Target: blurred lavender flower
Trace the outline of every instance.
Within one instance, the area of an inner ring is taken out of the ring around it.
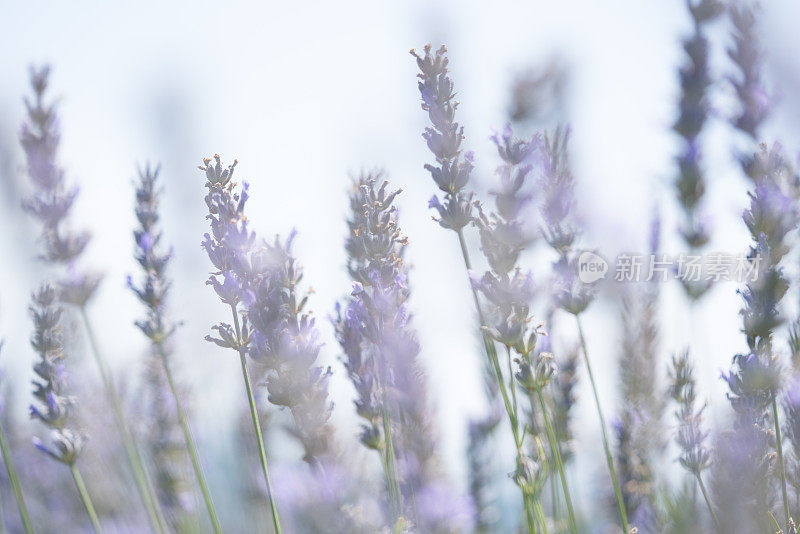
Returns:
[[[692,364],[687,350],[673,357],[670,369],[670,383],[669,392],[672,399],[677,405],[675,417],[679,424],[676,440],[681,450],[680,462],[682,466],[694,475],[699,476],[710,464],[711,458],[710,453],[705,443],[708,433],[702,428],[703,414],[705,410],[705,403],[698,408],[695,390],[695,381]]]
[[[733,28],[733,47],[728,49],[728,54],[739,72],[734,76],[729,76],[729,81],[733,86],[739,100],[740,108],[738,116],[732,119],[734,126],[757,142],[760,138],[760,128],[770,112],[771,100],[762,80],[761,69],[764,62],[762,49],[757,32],[757,18],[758,4],[751,0],[738,0],[731,3],[728,9]]]
[[[653,519],[657,508],[655,483],[656,463],[666,444],[662,422],[665,405],[663,398],[659,393],[658,366],[659,341],[658,312],[659,293],[657,281],[645,284],[638,284],[622,297],[622,354],[619,362],[620,384],[623,408],[616,425],[621,484],[628,514],[632,517],[643,514]],[[657,525],[648,530],[643,522],[636,522],[641,532],[654,531]]]
[[[410,291],[407,284],[408,268],[403,261],[404,250],[407,240],[398,227],[397,210],[392,201],[401,191],[387,191],[388,181],[377,184],[379,176],[366,175],[356,180],[350,199],[352,214],[348,224],[350,230],[345,247],[348,254],[348,270],[353,280],[354,288],[343,309],[338,304],[335,325],[338,339],[345,355],[344,364],[358,394],[356,402],[357,412],[365,421],[361,439],[365,446],[379,450],[385,464],[391,466],[395,454],[401,492],[408,502],[415,502],[414,494],[435,478],[432,472],[435,443],[429,414],[425,381],[418,360],[420,349],[406,306]],[[391,485],[393,473],[387,471],[387,481]]]
[[[50,75],[50,68],[46,66],[39,69],[31,69],[31,84],[33,91],[33,100],[26,99],[27,117],[20,130],[20,141],[26,156],[27,170],[35,189],[34,195],[23,202],[23,207],[43,223],[42,238],[45,250],[42,259],[50,263],[67,264],[67,276],[59,282],[61,300],[82,307],[92,296],[101,280],[100,275],[84,272],[77,267],[77,262],[90,240],[89,232],[73,232],[68,227],[69,215],[78,193],[78,187],[69,187],[66,183],[64,172],[57,161],[60,139],[59,122],[55,104],[46,102],[45,97]]]
[[[249,354],[254,361],[265,366],[269,371],[266,382],[270,403],[290,409],[294,422],[293,432],[304,447],[306,462],[316,464],[330,452],[332,430],[328,423],[332,407],[327,392],[330,369],[315,365],[321,345],[314,319],[304,311],[308,296],[298,293],[303,271],[292,255],[293,232],[283,244],[277,237],[274,243],[256,244],[256,234],[249,230],[244,208],[248,197],[248,183],[244,184],[239,193],[234,191],[233,173],[237,162],[225,168],[216,154],[214,164],[207,158],[200,168],[206,173],[208,193],[205,198],[208,209],[212,232],[206,235],[202,245],[216,269],[207,282],[223,302],[232,308],[234,324],[220,323],[212,327],[220,337],[206,336],[207,340],[221,346],[239,351],[245,372],[244,354]],[[244,321],[239,325],[239,305]]]
[[[789,511],[778,410],[776,397],[782,386],[782,370],[778,355],[773,351],[772,336],[775,330],[783,321],[779,305],[789,287],[779,263],[790,250],[789,233],[797,227],[800,217],[796,205],[796,177],[783,158],[780,146],[776,144],[769,152],[764,144],[747,164],[748,175],[754,180],[754,189],[750,194],[750,208],[744,212],[743,218],[752,238],[749,257],[757,271],[757,277],[751,278],[741,292],[744,302],[742,312],[743,328],[750,352],[734,356],[732,372],[723,376],[730,390],[729,398],[737,416],[735,432],[743,434],[742,440],[750,444],[762,443],[765,447],[761,453],[766,457],[768,444],[752,434],[754,427],[763,428],[770,415],[773,421],[785,520],[785,524],[789,524]],[[772,405],[772,413],[768,415],[767,408]]]
[[[701,206],[706,187],[701,166],[701,143],[699,139],[708,116],[709,107],[707,91],[711,83],[708,64],[708,41],[703,31],[705,26],[712,22],[721,12],[723,8],[722,4],[716,0],[687,0],[687,6],[693,22],[693,34],[684,40],[684,48],[688,61],[680,70],[681,94],[679,109],[679,116],[673,128],[682,138],[682,147],[678,162],[680,172],[676,182],[677,196],[684,214],[684,220],[681,225],[680,232],[686,244],[693,250],[704,246],[709,240],[708,230],[705,225],[701,211]],[[687,294],[694,298],[700,298],[710,286],[706,284],[698,285],[691,285],[682,278]]]
[[[459,103],[455,101],[454,84],[448,74],[448,62],[446,46],[442,46],[433,53],[430,43],[423,48],[423,55],[411,49],[411,54],[415,57],[420,70],[418,86],[422,100],[422,109],[427,112],[433,127],[426,127],[423,137],[436,159],[436,165],[425,165],[438,187],[445,195],[443,204],[435,194],[429,202],[429,207],[437,210],[439,216],[437,220],[442,227],[459,232],[472,220],[473,193],[465,189],[468,183],[473,166],[473,154],[471,150],[461,155],[461,144],[464,138],[462,126],[455,122],[455,112]]]
[[[151,342],[151,350],[144,373],[146,415],[154,424],[148,425],[145,433],[150,454],[153,459],[155,470],[155,483],[159,499],[172,524],[176,527],[192,513],[195,505],[190,477],[191,469],[186,452],[185,436],[181,432],[181,418],[183,407],[176,392],[172,392],[173,380],[170,361],[172,353],[171,338],[175,328],[165,314],[166,302],[171,283],[165,274],[173,253],[161,251],[162,232],[159,227],[159,192],[157,184],[159,169],[148,166],[139,170],[139,179],[137,183],[135,213],[140,226],[134,231],[135,257],[143,272],[137,284],[129,275],[127,284],[146,308],[146,317],[135,323]],[[185,399],[189,392],[187,388],[174,385],[180,392],[180,397]]]
[[[265,365],[268,370],[266,382],[269,401],[277,406],[289,408],[294,422],[293,433],[303,445],[305,453],[304,460],[312,465],[319,465],[334,453],[333,430],[329,423],[333,406],[328,397],[328,383],[332,369],[317,365],[321,343],[317,327],[309,312],[304,311],[308,296],[300,292],[299,285],[303,276],[301,267],[291,252],[296,233],[292,232],[284,243],[277,236],[273,244],[265,243],[264,248],[254,255],[254,264],[259,265],[260,275],[252,285],[252,299],[245,302],[245,315],[252,330],[248,352],[254,360]]]
[[[578,279],[578,251],[573,249],[580,234],[574,219],[574,180],[570,167],[568,156],[568,146],[570,132],[568,128],[558,128],[553,135],[545,137],[544,158],[543,171],[540,186],[543,196],[543,200],[540,209],[544,225],[542,231],[546,241],[558,254],[558,258],[553,265],[553,298],[556,306],[574,315],[584,312],[594,298],[596,290],[595,284],[587,284]]]
[[[706,444],[708,433],[703,427],[703,416],[706,405],[698,407],[695,389],[696,384],[693,372],[693,366],[687,349],[681,353],[673,356],[672,363],[669,372],[670,385],[669,390],[670,396],[677,406],[675,417],[678,423],[678,431],[675,440],[679,447],[681,452],[679,459],[681,465],[695,477],[716,527],[721,528],[708,492],[704,483],[702,473],[711,465],[711,452]]]
[[[753,240],[749,255],[757,272],[757,277],[747,283],[742,293],[744,306],[741,312],[743,319],[743,327],[750,353],[737,355],[734,359],[736,371],[724,376],[731,390],[731,402],[739,414],[749,419],[757,419],[780,387],[780,367],[772,348],[772,333],[783,321],[779,309],[779,305],[788,288],[788,283],[779,264],[789,250],[788,234],[796,227],[800,219],[791,182],[795,177],[787,168],[778,145],[769,152],[763,144],[760,152],[755,155],[750,165],[750,173],[755,183],[754,191],[750,193],[750,208],[744,213],[743,218]]]
[[[54,447],[50,447],[37,438],[33,438],[36,447],[58,461],[70,465],[74,463],[82,451],[86,441],[85,436],[78,430],[70,428],[70,415],[75,402],[74,398],[66,394],[66,385],[67,373],[64,363],[66,357],[60,325],[61,310],[56,303],[56,291],[52,286],[45,284],[32,297],[33,303],[30,310],[34,323],[34,332],[31,342],[40,359],[33,367],[38,378],[34,382],[34,396],[40,405],[32,404],[30,408],[31,418],[37,419],[51,429],[51,439]]]

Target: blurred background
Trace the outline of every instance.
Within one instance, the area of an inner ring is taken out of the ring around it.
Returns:
[[[559,2],[320,2],[271,4],[250,2],[4,2],[0,39],[0,170],[4,224],[0,236],[0,335],[6,339],[1,362],[13,400],[9,420],[25,435],[33,353],[28,343],[31,327],[26,304],[45,272],[36,260],[38,227],[19,207],[30,190],[17,137],[25,112],[29,65],[51,64],[51,94],[60,97],[63,166],[81,191],[74,214],[75,226],[90,228],[94,235],[85,262],[105,273],[105,280],[90,312],[99,327],[99,339],[128,395],[133,396],[147,342],[132,323],[143,311],[125,284],[126,275],[137,272],[133,256],[133,181],[138,167],[148,162],[162,165],[164,239],[173,247],[171,316],[184,322],[176,337],[176,365],[193,398],[194,423],[213,489],[224,507],[229,453],[242,407],[238,364],[230,354],[202,340],[212,324],[225,317],[225,309],[205,283],[210,267],[199,243],[207,229],[201,159],[216,154],[239,160],[238,177],[250,182],[249,218],[261,237],[298,230],[296,250],[325,340],[322,357],[333,369],[334,419],[341,442],[356,442],[358,425],[329,315],[350,289],[343,250],[351,179],[364,170],[384,169],[393,187],[402,189],[400,223],[410,242],[406,256],[412,267],[412,306],[440,431],[443,469],[462,489],[466,482],[464,455],[467,420],[486,411],[481,374],[482,358],[468,286],[455,240],[431,221],[427,203],[435,188],[423,166],[431,157],[420,135],[428,119],[419,107],[415,62],[408,52],[429,42],[448,46],[467,147],[476,151],[476,189],[487,192],[499,161],[489,136],[514,114],[514,93],[524,80],[544,79],[526,128],[533,130],[569,122],[573,132],[571,152],[585,244],[609,258],[624,250],[646,252],[648,229],[655,212],[662,218],[662,250],[672,254],[681,252],[673,185],[679,140],[672,130],[679,98],[678,69],[684,60],[681,41],[692,28],[683,2],[587,1]],[[676,282],[662,285],[660,367],[664,370],[671,354],[691,344],[698,369],[698,379],[716,420],[724,420],[728,409],[719,373],[744,346],[735,283],[719,284],[690,317],[682,290]],[[713,87],[706,160],[713,250],[737,254],[747,251],[747,234],[741,218],[747,187],[731,151],[739,142],[724,124],[734,95],[725,83],[729,29],[724,17],[711,27]],[[760,33],[769,58],[764,72],[778,103],[765,130],[767,143],[780,139],[790,155],[798,153],[800,108],[794,96],[800,88],[799,35],[795,26],[800,4],[787,1],[764,2]],[[606,414],[615,414],[620,314],[612,291],[591,307],[585,319]],[[578,394],[576,491],[585,503],[605,474],[597,428],[584,379]],[[535,247],[523,262],[536,272],[546,270],[554,258]],[[291,460],[298,453],[278,434],[270,437],[275,457]],[[78,352],[73,373],[96,380],[94,365]]]

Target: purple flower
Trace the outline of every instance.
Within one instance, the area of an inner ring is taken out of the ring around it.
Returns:
[[[461,144],[464,138],[463,129],[455,120],[455,112],[458,104],[454,99],[454,84],[448,75],[446,49],[444,45],[434,52],[428,43],[423,49],[423,55],[411,50],[420,70],[418,85],[422,101],[421,108],[427,112],[433,127],[427,127],[422,135],[436,160],[436,165],[424,165],[439,188],[445,194],[444,203],[440,204],[437,198],[433,197],[429,203],[429,208],[435,208],[439,215],[437,221],[444,228],[459,231],[472,220],[472,193],[465,191],[474,165],[472,151],[461,155]]]

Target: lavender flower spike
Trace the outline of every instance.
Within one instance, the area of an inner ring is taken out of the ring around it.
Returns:
[[[86,491],[76,463],[86,443],[86,438],[83,433],[73,427],[71,415],[75,404],[75,398],[66,394],[67,376],[65,365],[66,354],[64,350],[60,321],[62,309],[57,306],[57,292],[51,285],[45,284],[32,296],[33,302],[30,309],[34,324],[34,332],[30,343],[39,356],[39,361],[33,366],[37,377],[33,382],[35,403],[30,406],[30,418],[37,419],[50,429],[51,446],[34,437],[33,442],[37,449],[59,462],[69,467],[84,505],[96,532],[100,532],[99,522],[91,500]]]
[[[675,416],[679,426],[676,441],[682,453],[679,458],[680,464],[696,478],[710,513],[715,523],[719,529],[719,522],[702,478],[702,472],[709,467],[711,460],[711,455],[705,443],[709,433],[703,429],[702,422],[705,405],[698,407],[695,391],[695,381],[693,373],[693,367],[687,350],[673,357],[672,364],[670,368],[670,396],[677,405]]]
[[[462,157],[461,144],[464,138],[463,127],[455,121],[455,112],[459,103],[455,101],[454,84],[448,75],[446,49],[443,45],[433,53],[431,45],[426,44],[421,55],[412,49],[411,54],[415,57],[420,70],[418,86],[422,99],[422,107],[428,114],[432,127],[427,127],[422,135],[436,160],[436,165],[425,165],[439,189],[445,194],[443,204],[435,194],[431,199],[428,206],[436,209],[439,214],[438,222],[441,226],[458,232],[471,221],[472,216],[473,194],[464,189],[468,184],[473,165],[473,152],[465,152]]]
[[[693,34],[684,40],[684,48],[688,61],[686,65],[680,69],[681,95],[678,118],[673,128],[681,137],[683,146],[678,160],[679,174],[676,185],[678,199],[684,214],[684,220],[680,229],[681,235],[688,246],[693,250],[701,247],[709,241],[708,231],[703,222],[701,211],[702,202],[706,187],[701,166],[701,143],[699,138],[708,116],[707,90],[711,83],[708,65],[708,41],[703,31],[704,27],[715,19],[722,10],[722,5],[716,0],[702,0],[698,2],[686,1],[693,23]],[[684,288],[690,297],[700,298],[710,286],[706,283],[695,286],[684,282]]]
[[[146,307],[146,317],[135,323],[151,341],[152,357],[148,363],[145,381],[150,388],[152,414],[158,423],[153,431],[151,447],[159,472],[157,479],[161,493],[174,516],[187,512],[185,503],[189,500],[185,486],[186,482],[180,475],[182,470],[171,464],[180,456],[184,443],[204,499],[214,531],[218,533],[221,529],[198,457],[194,441],[171,367],[171,337],[175,327],[167,319],[165,311],[170,282],[166,275],[166,269],[172,256],[172,252],[162,252],[160,244],[162,235],[158,226],[159,214],[158,208],[159,192],[157,188],[158,168],[152,169],[149,165],[139,172],[139,181],[137,185],[135,213],[140,225],[134,232],[135,256],[144,273],[138,285],[129,276],[128,283],[131,289]],[[180,425],[183,432],[183,440],[174,438],[176,423]],[[170,408],[174,404],[174,412]]]
[[[263,474],[265,480],[275,534],[281,534],[281,526],[271,482],[262,432],[246,358],[251,337],[246,317],[240,327],[239,303],[243,300],[252,303],[255,297],[252,287],[256,282],[258,271],[253,262],[255,235],[248,230],[244,210],[247,197],[247,183],[243,186],[240,192],[234,192],[236,183],[232,181],[236,160],[231,166],[223,167],[220,156],[215,154],[213,166],[210,158],[205,159],[199,169],[205,172],[207,193],[205,201],[209,211],[207,218],[211,224],[212,234],[205,234],[202,244],[216,270],[206,283],[213,287],[223,303],[227,304],[231,309],[234,326],[226,323],[220,323],[211,328],[217,331],[220,337],[206,336],[206,340],[225,348],[231,348],[238,352]],[[219,276],[223,276],[224,282],[219,282]]]
[[[356,405],[358,414],[365,420],[361,439],[365,446],[378,450],[382,458],[391,496],[398,489],[396,477],[400,476],[399,492],[409,503],[433,478],[432,472],[435,439],[427,411],[427,392],[418,359],[420,348],[406,308],[406,302],[410,293],[407,283],[408,268],[402,259],[407,241],[398,227],[397,210],[392,201],[401,191],[388,191],[388,181],[378,184],[380,176],[366,175],[355,181],[350,200],[352,215],[348,223],[350,232],[346,242],[348,257],[348,270],[353,280],[354,290],[342,309],[338,305],[335,323],[338,339],[345,355],[344,364],[358,394]],[[402,503],[392,502],[398,513]],[[424,523],[423,518],[417,517],[418,523]]]
[[[59,282],[61,300],[79,306],[85,305],[95,292],[101,280],[99,275],[83,272],[77,266],[77,262],[90,240],[89,232],[74,232],[69,229],[69,216],[78,192],[77,186],[68,186],[62,169],[58,161],[58,151],[60,140],[59,121],[55,104],[46,102],[45,94],[48,87],[50,68],[46,66],[39,69],[31,69],[31,84],[34,94],[32,100],[26,99],[27,119],[23,124],[19,136],[26,158],[27,170],[35,189],[34,195],[23,202],[23,207],[42,223],[42,239],[45,251],[41,258],[49,263],[59,263],[67,266],[67,277]]]
[[[253,359],[266,366],[268,401],[277,406],[288,408],[294,421],[292,432],[304,448],[304,460],[312,466],[320,467],[333,456],[333,430],[329,423],[333,406],[328,397],[328,382],[331,375],[331,368],[316,365],[321,347],[320,335],[313,317],[305,309],[309,295],[301,293],[302,268],[291,251],[296,233],[292,232],[283,243],[277,236],[272,244],[266,243],[253,257],[253,264],[258,266],[260,274],[244,297],[245,316],[251,328],[251,335],[248,352]]]
[[[730,4],[729,13],[734,29],[733,36],[734,46],[727,51],[729,56],[739,71],[737,76],[730,76],[729,80],[733,86],[740,104],[739,115],[731,120],[734,126],[757,142],[760,138],[760,129],[769,114],[771,105],[770,97],[765,88],[760,69],[763,63],[763,50],[757,34],[757,21],[758,3],[752,0],[738,0]]]
[[[754,426],[761,426],[771,416],[774,421],[777,453],[781,479],[781,486],[787,529],[789,522],[789,509],[780,429],[776,396],[782,387],[780,362],[773,350],[772,337],[775,330],[783,321],[779,306],[788,289],[788,283],[780,266],[781,261],[790,251],[789,235],[800,222],[800,213],[797,208],[796,178],[794,172],[783,158],[781,148],[777,145],[770,150],[762,144],[760,152],[756,153],[748,164],[748,172],[754,182],[754,189],[750,194],[750,208],[744,212],[743,218],[752,239],[749,256],[758,274],[749,280],[741,292],[744,302],[741,312],[744,331],[748,345],[748,353],[734,355],[732,372],[723,376],[730,389],[729,399],[737,415],[737,431],[749,434]],[[772,414],[767,413],[770,406]]]

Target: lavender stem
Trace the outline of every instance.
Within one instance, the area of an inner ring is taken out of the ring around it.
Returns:
[[[125,420],[124,415],[109,368],[99,349],[95,335],[85,307],[81,306],[79,310],[94,358],[98,367],[105,389],[113,411],[128,461],[132,470],[136,484],[143,502],[147,510],[152,526],[157,532],[166,534],[168,530],[150,479],[144,467],[139,450]]]
[[[777,453],[778,461],[780,470],[782,501],[784,511],[786,528],[790,529],[790,517],[786,481],[786,476],[782,446],[782,439],[776,398],[774,394],[772,396],[772,406],[774,421],[776,435]]]
[[[246,361],[246,355],[242,346],[242,338],[238,315],[235,304],[231,304],[233,319],[241,365],[242,373],[246,388],[251,416],[252,422],[256,436],[260,459],[261,464],[265,480],[275,534],[281,534],[282,531],[270,478],[265,448],[260,423],[248,368]]]
[[[3,458],[8,474],[9,479],[18,507],[21,520],[26,534],[33,534],[34,530],[27,508],[24,498],[16,469],[13,460],[10,455],[10,449],[2,426],[0,424],[0,452],[2,452]]]
[[[97,534],[101,534],[102,530],[99,523],[98,517],[80,472],[73,461],[69,466],[69,467],[82,502],[90,519],[94,529]]]
[[[612,480],[623,530],[623,534],[629,534],[629,528],[627,516],[619,482],[609,444],[607,433],[605,420],[600,403],[598,392],[590,363],[586,342],[579,314],[575,314],[576,321],[587,370],[593,393],[601,429],[604,447],[608,466]]]

